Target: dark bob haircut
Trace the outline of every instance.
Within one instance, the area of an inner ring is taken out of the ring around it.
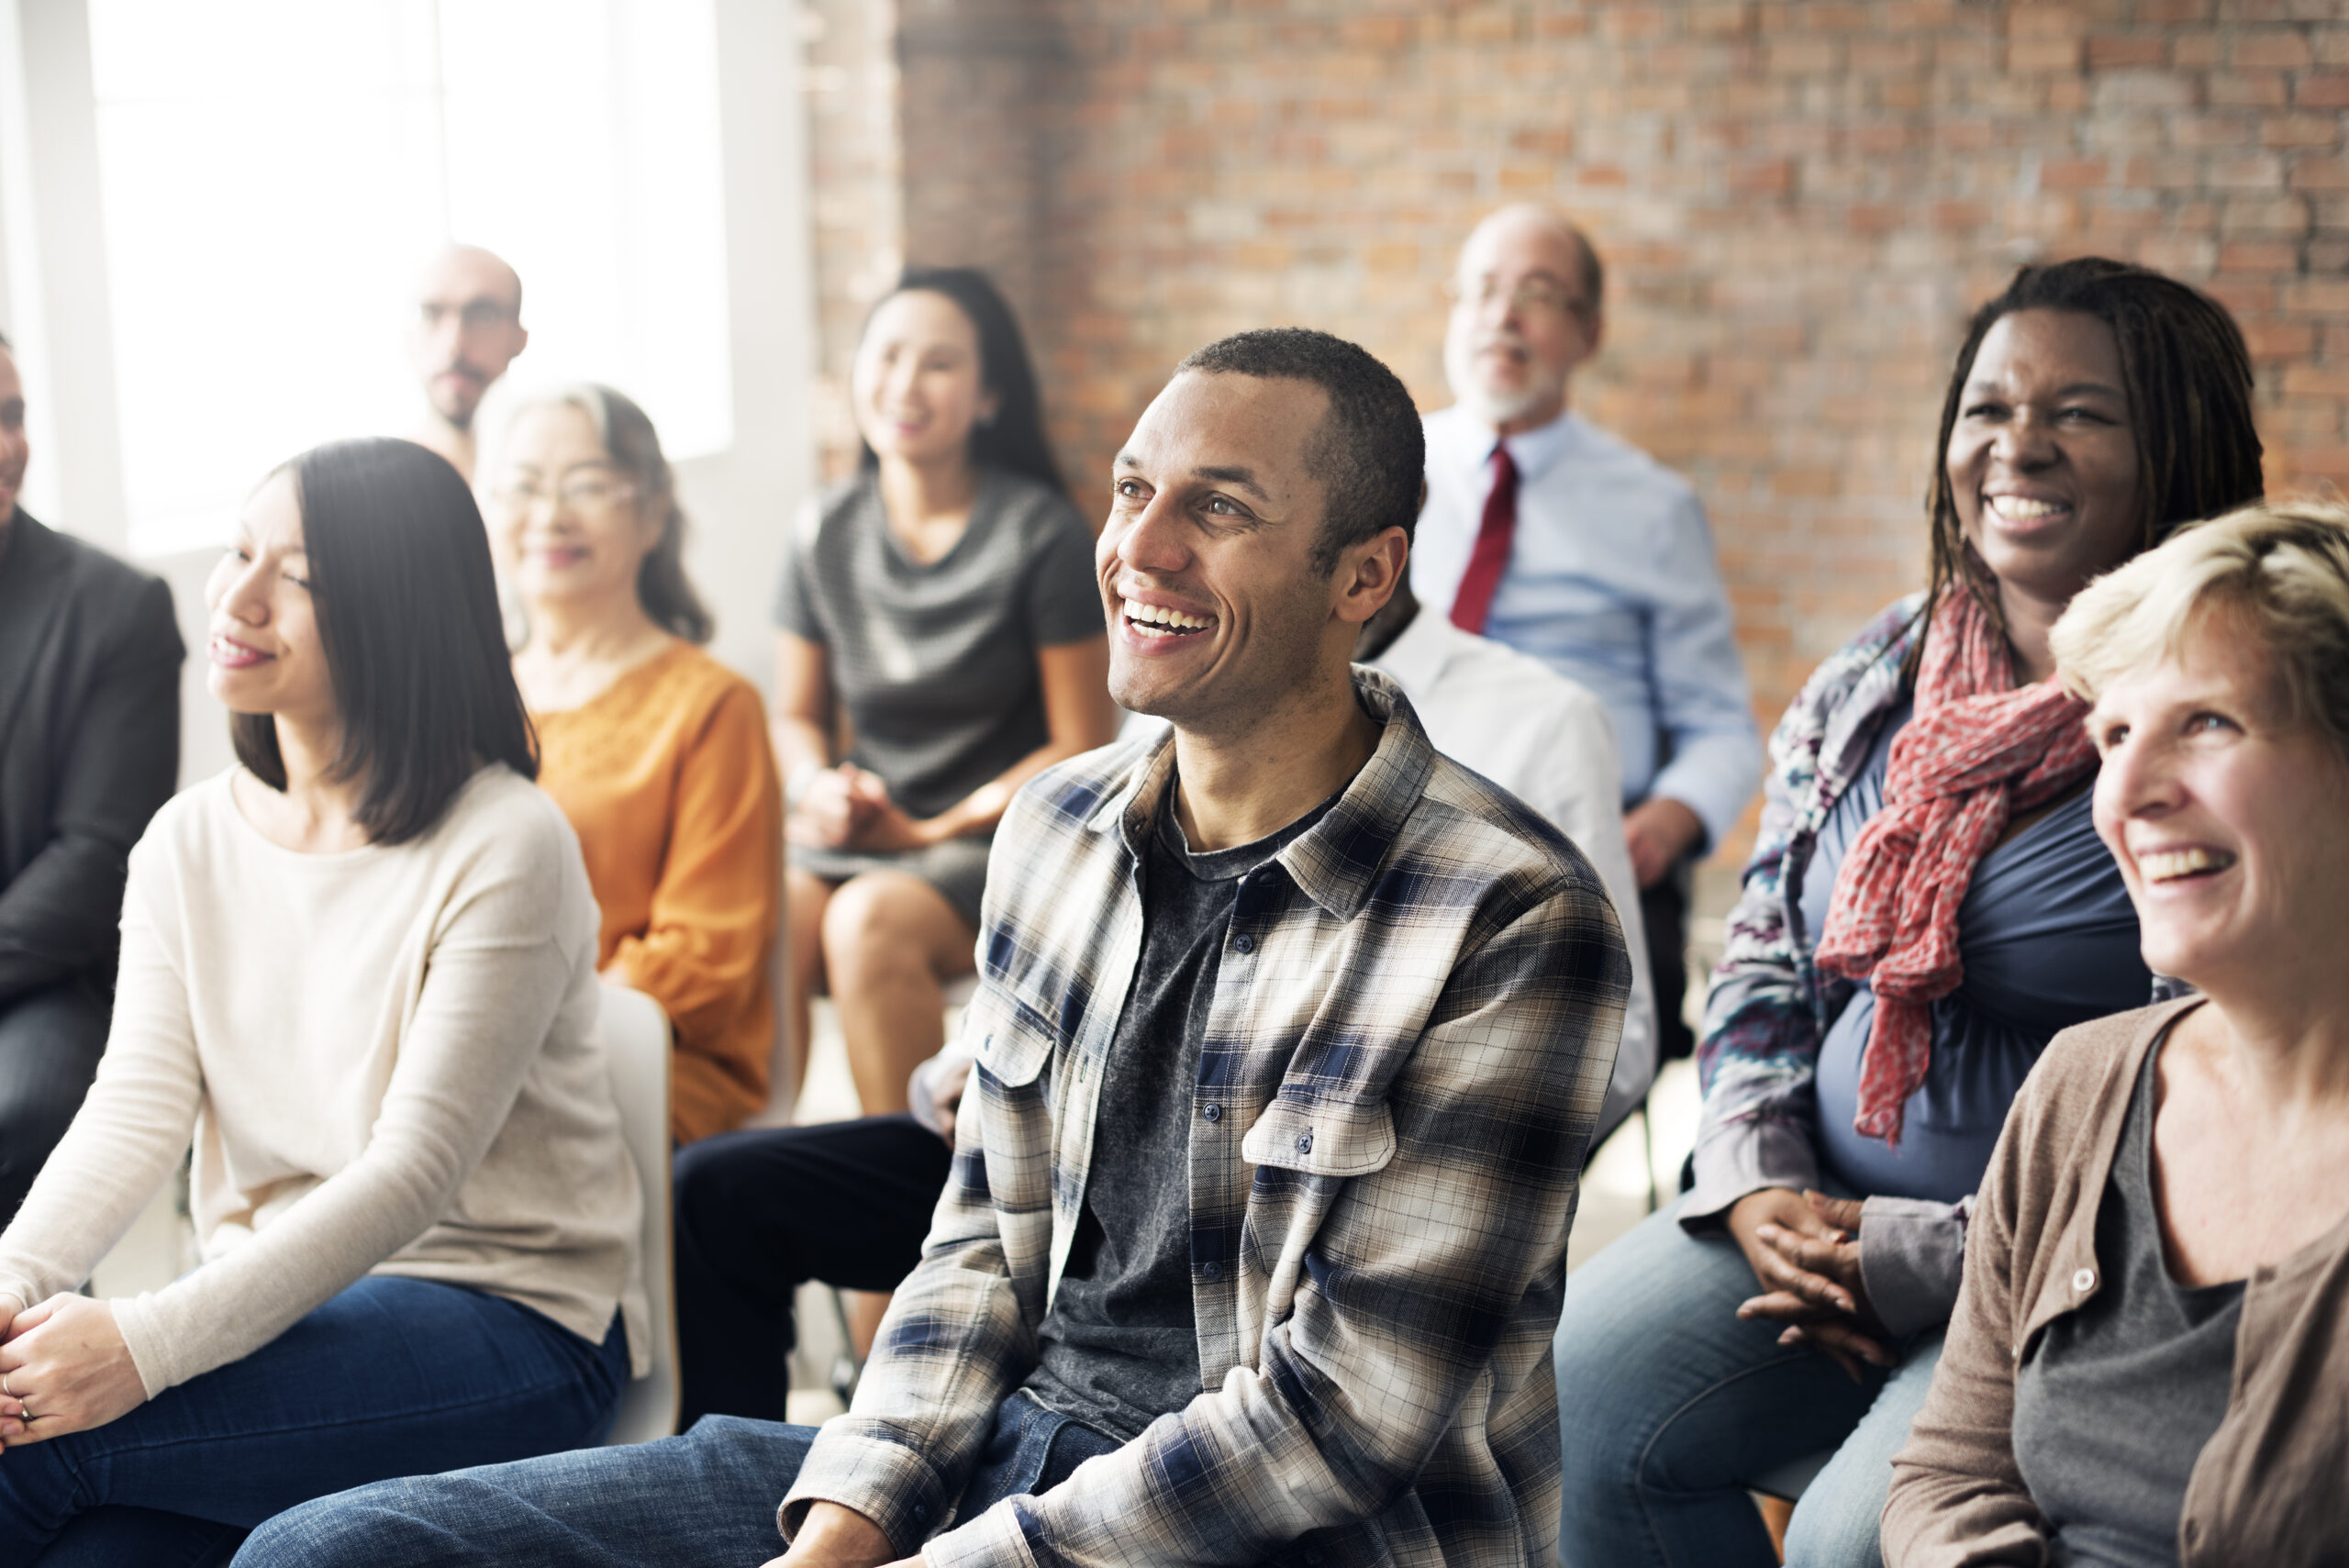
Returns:
[[[1030,477],[1065,495],[1066,489],[1045,433],[1038,384],[1019,327],[1010,306],[984,272],[969,267],[908,267],[874,309],[900,294],[917,290],[939,294],[952,301],[973,325],[976,336],[982,384],[996,396],[996,408],[992,419],[974,427],[968,443],[973,463]],[[877,456],[867,442],[862,448],[862,463],[868,468],[877,467]]]
[[[1989,330],[2006,315],[2032,308],[2091,315],[2109,325],[2117,343],[2143,494],[2143,507],[2134,555],[2158,542],[2180,523],[2213,517],[2263,495],[2262,445],[2254,424],[2252,368],[2243,334],[2223,306],[2192,287],[2145,268],[2102,258],[2089,257],[2020,269],[2004,291],[1975,312],[1953,369],[1941,417],[1927,504],[1932,532],[1930,592],[1922,612],[1928,622],[1943,595],[1958,585],[1973,595],[2003,630],[1994,579],[1965,540],[1947,471],[1946,454],[1976,356]]]
[[[292,474],[301,516],[312,603],[342,732],[331,776],[361,785],[356,818],[374,844],[396,844],[419,837],[437,822],[462,784],[483,765],[500,762],[528,779],[538,773],[534,738],[507,653],[484,526],[470,489],[450,462],[419,445],[396,439],[340,440],[305,452],[275,472]],[[273,720],[266,714],[237,714],[229,721],[236,756],[255,776],[282,792],[287,782]]]
[[[1405,386],[1388,367],[1355,344],[1324,332],[1297,327],[1248,330],[1208,345],[1184,359],[1177,371],[1303,381],[1325,391],[1329,410],[1304,456],[1308,473],[1324,483],[1324,519],[1314,547],[1313,565],[1325,577],[1334,571],[1340,552],[1395,527],[1403,529],[1408,542],[1414,533],[1424,472],[1424,437],[1420,417]]]

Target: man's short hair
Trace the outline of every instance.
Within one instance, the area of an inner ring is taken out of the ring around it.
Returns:
[[[1325,485],[1325,513],[1311,557],[1316,571],[1328,577],[1344,550],[1397,526],[1411,539],[1425,468],[1424,438],[1419,416],[1405,386],[1388,367],[1359,346],[1325,332],[1298,327],[1247,330],[1200,348],[1183,361],[1176,371],[1303,381],[1324,390],[1330,408],[1304,454],[1307,472]]]

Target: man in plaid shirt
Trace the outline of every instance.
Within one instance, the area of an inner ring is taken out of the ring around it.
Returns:
[[[773,1551],[777,1492],[788,1568],[964,1565],[1545,1563],[1554,1559],[1559,1488],[1551,1351],[1578,1172],[1609,1076],[1631,975],[1603,884],[1577,851],[1519,800],[1437,754],[1393,684],[1348,662],[1358,631],[1402,580],[1420,485],[1419,423],[1401,383],[1362,350],[1319,332],[1243,333],[1193,354],[1145,414],[1116,463],[1114,505],[1097,555],[1119,701],[1172,721],[1165,735],[1077,757],[1030,782],[997,829],[978,950],[982,984],[963,1025],[978,1067],[958,1118],[955,1164],[919,1264],[898,1291],[850,1414],[810,1430],[712,1416],[684,1438],[369,1487],[280,1516],[249,1541],[240,1563],[693,1563],[747,1568]]]

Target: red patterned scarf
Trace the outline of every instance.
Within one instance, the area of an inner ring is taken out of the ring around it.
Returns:
[[[2095,768],[2096,756],[2083,722],[2086,707],[2052,682],[2016,690],[2008,641],[1971,594],[1955,587],[1943,596],[1928,628],[1911,720],[1892,741],[1882,807],[1856,837],[1842,861],[1815,960],[1822,970],[1872,985],[1876,1008],[1862,1062],[1854,1130],[1898,1146],[1906,1102],[1926,1080],[1932,1050],[1931,1003],[1954,991],[1964,973],[1957,939],[1958,913],[1976,866],[2002,835],[2012,815],[2060,798]]]

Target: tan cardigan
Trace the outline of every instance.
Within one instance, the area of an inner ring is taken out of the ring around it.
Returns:
[[[2020,1477],[2010,1443],[2014,1378],[2021,1353],[2043,1327],[2089,1300],[2103,1284],[2094,1247],[2098,1211],[2133,1088],[2153,1040],[2201,998],[2189,998],[2066,1029],[2051,1043],[2008,1117],[1970,1226],[1963,1286],[1930,1395],[1898,1458],[1881,1532],[1888,1568],[1949,1568],[1979,1563],[2037,1565],[2054,1561],[2043,1521]],[[2178,1536],[2180,1568],[2337,1563],[2349,1557],[2349,1221],[2278,1263],[2254,1270],[2244,1289],[2229,1410],[2191,1471]]]

